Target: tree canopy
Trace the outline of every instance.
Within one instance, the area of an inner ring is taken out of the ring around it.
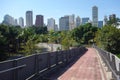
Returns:
[[[97,33],[96,34],[96,39],[95,39],[97,44],[101,47],[107,50],[108,51],[109,51],[116,54],[119,53],[120,53],[120,29],[117,28],[113,26],[109,26],[107,25],[103,27],[104,28],[99,29]]]
[[[90,24],[92,23],[87,23],[89,24],[82,25],[76,28],[72,31],[72,35],[73,39],[80,43],[84,44],[88,44],[90,41],[94,40],[95,35],[94,35],[98,28],[96,27],[94,27]]]

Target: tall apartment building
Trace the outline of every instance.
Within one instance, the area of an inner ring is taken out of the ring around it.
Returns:
[[[31,11],[27,11],[26,14],[26,26],[28,27],[29,26],[33,26],[33,12]]]
[[[38,28],[39,25],[39,27],[43,27],[44,25],[44,16],[42,15],[36,15],[36,19],[35,24]]]
[[[21,16],[19,19],[19,25],[22,27],[24,27],[24,20]]]
[[[67,30],[71,30],[69,28],[70,24],[69,19],[71,17],[67,16],[63,16],[65,17],[61,17],[59,20],[59,27],[60,31]]]
[[[98,27],[98,7],[97,6],[93,6],[92,9],[92,24],[93,26]]]
[[[49,20],[48,18],[47,25],[48,31],[53,30],[55,30],[55,19],[51,18]]]
[[[77,16],[76,19],[76,27],[80,26],[81,24],[81,20],[79,16]]]

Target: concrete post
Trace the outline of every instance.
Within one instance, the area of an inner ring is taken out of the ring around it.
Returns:
[[[116,65],[115,57],[116,56],[112,55],[112,65],[111,65],[114,71],[117,72]]]
[[[59,52],[57,50],[56,55],[56,64],[58,67],[58,54]]]
[[[38,54],[36,52],[35,57],[35,74],[38,75],[39,73],[39,65]]]
[[[12,80],[18,80],[18,69],[15,69],[13,73],[13,77],[14,79]],[[13,63],[13,67],[17,67],[17,60],[14,60]]]
[[[52,53],[47,53],[47,61],[48,69],[52,68],[51,67],[51,62],[50,64],[51,59],[50,61],[51,56],[49,55]]]

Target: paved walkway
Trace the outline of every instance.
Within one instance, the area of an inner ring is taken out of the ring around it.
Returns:
[[[60,76],[59,75],[58,80],[107,80],[103,77],[105,76],[103,73],[100,63],[97,53],[96,54],[95,49],[91,48],[88,48],[88,51],[81,57],[80,58],[76,63],[71,66],[73,67],[71,67],[65,72]]]

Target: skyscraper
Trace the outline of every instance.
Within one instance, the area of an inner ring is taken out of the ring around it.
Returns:
[[[92,9],[92,24],[93,26],[98,27],[98,7],[97,6],[93,6]]]
[[[81,24],[81,20],[79,16],[77,16],[76,19],[76,27],[80,26]]]
[[[70,31],[71,30],[75,28],[75,15],[73,14],[74,15],[70,15],[69,18],[69,24],[70,22],[69,26]]]
[[[69,30],[69,26],[70,24],[69,20],[69,16],[63,16],[65,17],[61,17],[59,20],[59,25],[60,31],[67,30]]]
[[[38,28],[38,26],[43,27],[44,25],[44,19],[43,15],[36,15],[36,19],[35,24]]]
[[[51,18],[49,20],[48,18],[47,25],[48,31],[53,30],[55,30],[55,19]]]
[[[19,25],[22,27],[24,27],[24,20],[21,16],[19,19]]]
[[[13,17],[7,14],[7,15],[4,16],[4,19],[2,23],[8,25],[15,25],[15,21]]]
[[[28,26],[32,26],[33,24],[33,12],[31,11],[27,11],[26,14],[26,24],[27,28]]]
[[[82,25],[83,25],[89,22],[89,17],[84,17],[86,18],[82,18]]]

